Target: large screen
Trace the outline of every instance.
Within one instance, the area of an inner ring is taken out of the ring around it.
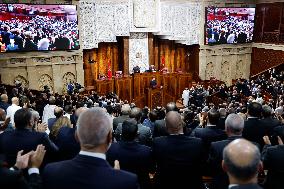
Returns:
[[[0,35],[1,52],[14,52],[43,51],[66,50],[74,50],[79,49],[79,34],[77,16],[77,10],[75,5],[42,5],[20,4],[0,4],[0,29],[1,37]]]
[[[206,39],[205,44],[228,44],[247,43],[252,42],[253,37],[254,25],[255,12],[255,8],[227,8],[207,7],[206,10],[206,32],[205,30]]]

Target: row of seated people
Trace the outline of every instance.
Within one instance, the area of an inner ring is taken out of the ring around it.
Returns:
[[[17,160],[23,158],[19,151],[24,150],[25,155],[31,162],[46,150],[46,156],[41,167],[37,166],[42,171],[43,188],[87,188],[91,187],[106,188],[137,188],[138,184],[143,188],[152,188],[149,173],[154,175],[154,188],[203,188],[202,175],[207,174],[215,177],[210,188],[228,188],[229,181],[233,184],[253,184],[261,167],[260,158],[260,152],[263,151],[264,168],[269,170],[265,188],[280,188],[284,185],[281,180],[281,167],[283,152],[282,145],[270,147],[270,139],[266,135],[276,129],[282,130],[283,126],[277,127],[280,122],[271,127],[271,124],[264,125],[265,120],[259,120],[260,114],[266,111],[258,102],[252,102],[248,107],[248,118],[245,122],[243,117],[237,114],[229,114],[225,121],[225,131],[218,127],[220,113],[214,108],[207,112],[207,122],[204,128],[200,126],[187,133],[185,123],[173,102],[167,105],[165,119],[159,120],[165,124],[156,125],[153,131],[154,139],[150,128],[141,124],[142,111],[136,107],[131,107],[125,103],[122,108],[123,115],[112,119],[107,108],[90,108],[82,107],[77,109],[76,114],[78,121],[74,127],[62,125],[58,126],[57,121],[64,119],[62,108],[57,107],[53,110],[57,117],[55,123],[49,125],[50,132],[49,137],[46,133],[46,125],[36,123],[36,116],[30,109],[21,108],[15,112],[14,117],[15,130],[3,132],[0,136],[0,151],[6,158],[7,166],[15,165],[14,169],[26,167],[17,165]],[[100,159],[105,159],[114,166],[115,159],[119,161],[120,169],[135,173],[138,177],[138,181],[135,175],[121,171],[114,171],[106,162]],[[255,144],[240,140],[232,144],[238,151],[227,150],[227,159],[224,149],[231,141],[244,137]],[[71,160],[54,163],[49,163],[59,161],[58,157]],[[205,121],[203,116],[200,116],[200,125]],[[29,170],[31,176],[40,172],[32,172]],[[225,172],[231,173],[228,180]],[[269,119],[276,120],[271,118],[271,108]],[[45,149],[41,146],[36,147],[42,143]],[[280,145],[282,140],[278,138]],[[117,125],[113,132],[116,123]]]

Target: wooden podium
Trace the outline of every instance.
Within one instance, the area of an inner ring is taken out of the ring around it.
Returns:
[[[151,110],[157,107],[158,106],[162,107],[164,104],[164,96],[163,89],[157,88],[159,89],[154,89],[148,88],[147,91],[148,95],[147,93],[147,105]]]

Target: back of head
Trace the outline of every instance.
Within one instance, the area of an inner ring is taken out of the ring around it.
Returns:
[[[62,117],[64,112],[63,113],[63,109],[60,107],[55,107],[54,112],[55,117],[58,118]]]
[[[257,181],[257,174],[260,167],[261,166],[260,155],[259,149],[253,144],[250,142],[244,139],[236,139],[228,145],[225,148],[223,152],[223,166],[224,170],[228,173],[230,180],[233,178],[234,180],[238,182],[233,184],[247,183],[245,182],[250,183],[253,178]]]
[[[261,104],[260,104],[256,102],[251,102],[250,104],[249,102],[248,108],[248,112],[249,116],[256,117],[260,118],[262,110],[262,108]]]
[[[130,118],[134,118],[138,123],[140,123],[141,115],[142,117],[142,112],[140,108],[134,107],[136,108],[132,108],[129,115]]]
[[[151,122],[155,122],[157,119],[157,115],[156,111],[151,111],[149,114],[149,118]]]
[[[7,103],[8,102],[8,98],[7,94],[2,94],[1,96],[1,100],[2,102],[6,102]]]
[[[269,117],[272,115],[272,108],[271,107],[267,105],[263,105],[262,108],[262,114],[264,118]]]
[[[50,96],[49,100],[49,104],[52,105],[54,105],[56,101],[56,98],[54,96]]]
[[[14,115],[14,119],[15,127],[18,129],[22,129],[28,127],[30,124],[30,122],[32,118],[32,114],[30,110],[26,108],[22,108],[18,110],[17,110]]]
[[[129,114],[131,110],[130,105],[128,104],[124,104],[123,106],[122,104],[121,110],[121,114],[124,115],[129,115]]]
[[[169,102],[166,106],[166,111],[167,113],[171,111],[178,111],[178,109],[175,102]]]
[[[221,108],[219,109],[220,117],[226,117],[227,113],[227,112],[225,108]]]
[[[218,122],[220,118],[220,113],[214,108],[213,108],[209,110],[208,113],[208,119],[209,123],[213,125],[217,125]]]
[[[11,101],[12,101],[12,104],[19,105],[19,99],[17,97],[13,97]]]
[[[171,111],[167,113],[165,121],[167,130],[169,134],[181,134],[183,131],[183,124],[181,116],[178,112],[174,111]]]
[[[103,144],[107,143],[108,136],[110,135],[112,126],[111,118],[110,117],[102,108],[97,107],[95,108],[89,109],[81,113],[79,117],[77,127],[78,127],[77,132],[78,137],[81,147],[82,148],[91,150]]]
[[[241,135],[242,133],[242,131],[244,127],[244,120],[240,115],[236,114],[229,114],[225,121],[225,128],[227,132],[228,134],[228,132],[235,135]]]
[[[0,121],[4,121],[6,117],[6,113],[4,109],[0,108]]]
[[[125,120],[122,124],[122,140],[127,141],[132,141],[136,138],[138,129],[137,122],[136,120],[132,119],[127,119],[129,120]]]

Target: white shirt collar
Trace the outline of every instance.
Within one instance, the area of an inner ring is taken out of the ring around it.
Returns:
[[[80,155],[84,155],[98,158],[106,160],[106,155],[102,153],[89,152],[85,151],[80,151],[79,153]]]
[[[235,186],[238,186],[238,184],[231,184],[227,187],[230,189]]]

